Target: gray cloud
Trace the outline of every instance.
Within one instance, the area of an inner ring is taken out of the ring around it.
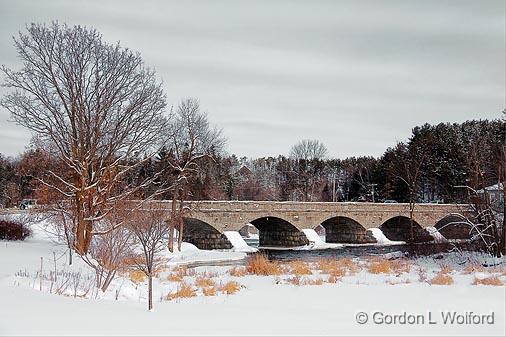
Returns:
[[[18,67],[10,37],[31,21],[46,22],[53,20],[96,27],[108,41],[121,41],[122,45],[140,51],[149,65],[153,66],[164,81],[170,104],[176,105],[183,96],[198,96],[213,122],[223,127],[229,139],[229,151],[239,155],[256,156],[286,154],[292,144],[302,138],[317,138],[326,143],[332,156],[379,155],[387,147],[408,137],[413,126],[426,122],[461,121],[472,118],[497,118],[504,105],[504,21],[504,3],[500,1],[261,1],[252,2],[232,1],[88,1],[84,2],[52,1],[0,1],[0,63]],[[22,151],[29,137],[27,131],[6,122],[7,112],[0,109],[0,152],[12,155]]]

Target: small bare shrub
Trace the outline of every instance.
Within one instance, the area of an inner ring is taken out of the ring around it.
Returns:
[[[0,219],[0,240],[10,240],[12,241],[23,240],[32,234],[31,230],[28,226],[23,223],[17,221]]]
[[[426,282],[427,280],[427,273],[425,269],[421,268],[418,269],[419,282]]]

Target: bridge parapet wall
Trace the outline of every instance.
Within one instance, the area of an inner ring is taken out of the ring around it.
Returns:
[[[232,201],[201,201],[189,203],[191,211],[191,216],[197,218],[210,224],[221,232],[225,230],[238,230],[248,223],[262,217],[275,217],[285,220],[300,230],[307,228],[314,228],[330,218],[339,216],[349,218],[357,222],[367,229],[380,227],[385,221],[398,216],[409,217],[409,204],[401,203],[396,204],[364,203],[338,203],[306,202]],[[469,205],[461,204],[417,204],[414,211],[413,218],[421,227],[433,226],[447,215],[454,213],[464,214],[469,212]]]

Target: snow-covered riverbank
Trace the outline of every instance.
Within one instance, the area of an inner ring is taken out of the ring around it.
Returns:
[[[437,260],[429,257],[409,261],[410,268],[378,274],[369,271],[367,259],[353,259],[356,270],[345,274],[331,284],[329,276],[314,266],[311,275],[300,276],[300,280],[310,280],[309,285],[295,285],[294,276],[289,270],[286,275],[264,276],[234,274],[230,266],[201,266],[180,275],[181,281],[175,278],[174,264],[201,261],[214,261],[246,257],[246,253],[234,251],[203,251],[184,243],[182,252],[170,255],[168,263],[154,281],[155,312],[146,312],[146,280],[133,280],[129,274],[119,275],[106,292],[83,298],[74,298],[71,286],[63,296],[50,292],[50,284],[45,282],[41,285],[38,275],[42,257],[44,273],[56,269],[79,274],[81,287],[92,281],[92,271],[77,257],[70,268],[67,264],[65,246],[54,243],[49,235],[35,227],[33,236],[22,242],[0,242],[0,303],[0,335],[119,335],[357,335],[442,335],[503,335],[505,327],[504,286],[472,285],[476,278],[482,279],[494,275],[504,282],[506,274],[494,269],[466,271],[462,262],[470,258],[481,259],[481,256],[458,257],[446,254]],[[435,318],[443,312],[494,314],[494,324],[468,325],[438,323],[429,325],[357,323],[356,314],[364,311],[370,318],[376,312],[391,314],[413,313],[425,315],[430,312]],[[213,296],[204,296],[196,284],[198,278],[212,279],[217,288],[233,280],[241,286],[237,293],[229,295],[219,291]],[[194,298],[167,300],[167,295],[179,289],[182,282],[191,286],[197,291]],[[429,284],[436,275],[445,267],[454,284],[447,286]],[[82,296],[83,289],[77,291],[78,296]]]

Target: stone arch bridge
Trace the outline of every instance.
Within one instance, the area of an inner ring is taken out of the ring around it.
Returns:
[[[469,205],[459,204],[416,204],[413,215],[414,225],[411,230],[409,215],[409,204],[403,203],[301,202],[244,201],[197,201],[185,203],[187,207],[183,237],[184,241],[190,242],[202,249],[222,249],[231,248],[231,244],[222,232],[229,231],[239,231],[246,225],[251,224],[259,230],[259,244],[263,247],[293,247],[308,244],[308,240],[302,229],[324,229],[327,242],[352,243],[371,243],[376,242],[370,228],[380,228],[388,239],[399,241],[407,241],[411,238],[418,242],[431,241],[432,237],[424,228],[431,226],[441,229],[446,223],[456,220],[454,214],[466,214],[470,212]],[[465,228],[452,228],[448,226],[441,231],[442,235],[448,238],[465,238],[468,234]],[[170,202],[167,201],[166,209],[170,209]]]

